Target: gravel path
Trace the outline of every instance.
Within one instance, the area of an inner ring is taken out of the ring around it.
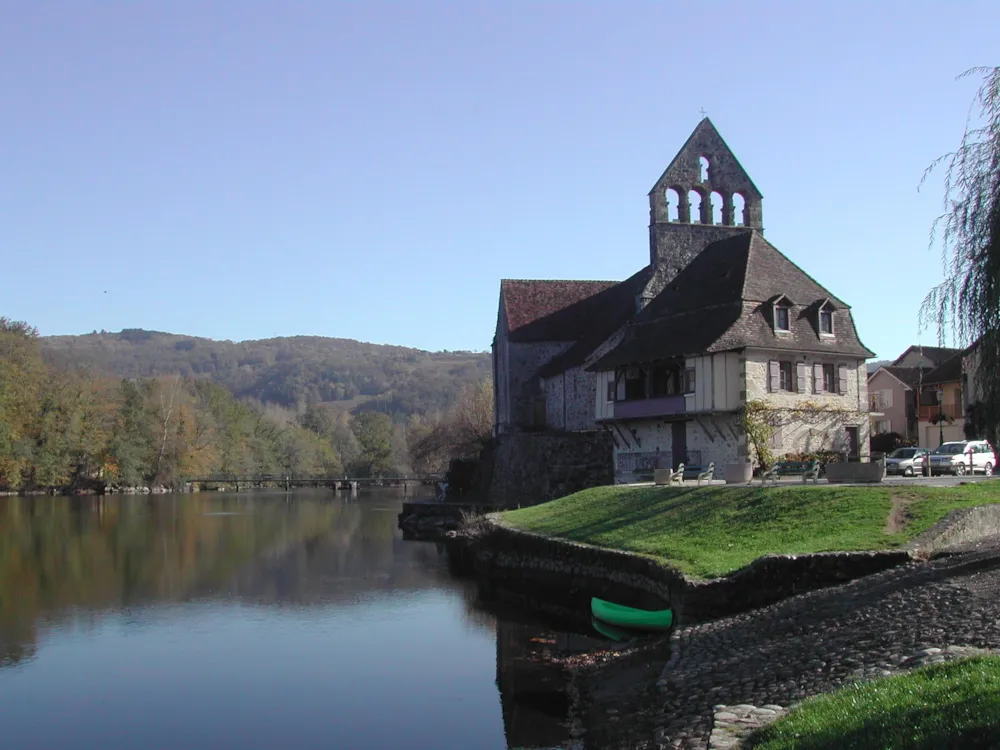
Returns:
[[[835,689],[851,681],[894,672],[910,656],[928,648],[963,646],[1000,649],[1000,538],[993,538],[955,549],[927,563],[912,563],[840,586],[807,593],[749,613],[677,630],[671,637],[672,657],[658,684],[665,699],[658,725],[656,747],[706,749],[716,705],[789,706],[810,696]]]

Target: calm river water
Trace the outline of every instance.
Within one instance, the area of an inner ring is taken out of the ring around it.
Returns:
[[[559,707],[521,705],[497,686],[511,682],[498,677],[518,650],[518,639],[532,640],[535,628],[498,619],[476,605],[475,587],[449,575],[443,548],[432,543],[404,541],[396,523],[403,492],[386,490],[350,494],[320,490],[285,493],[210,493],[148,497],[64,498],[0,498],[0,746],[6,749],[221,748],[422,748],[451,749],[561,746],[570,740]]]

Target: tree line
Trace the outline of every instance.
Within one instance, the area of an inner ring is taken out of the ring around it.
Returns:
[[[155,486],[178,487],[191,478],[275,475],[312,476],[386,476],[443,471],[451,454],[474,452],[478,446],[439,440],[443,434],[465,433],[470,401],[480,404],[492,387],[487,381],[466,385],[451,410],[394,419],[387,413],[369,410],[352,413],[313,402],[292,410],[236,397],[225,386],[206,378],[187,375],[112,378],[81,369],[55,365],[44,360],[39,332],[27,323],[0,318],[0,490]],[[480,414],[487,437],[493,413]],[[410,445],[423,447],[411,452]]]
[[[490,355],[482,352],[429,352],[404,347],[370,344],[347,339],[307,336],[285,337],[242,342],[220,341],[139,329],[126,329],[116,333],[100,332],[79,336],[42,337],[43,354],[48,362],[58,367],[84,367],[93,372],[131,378],[161,377],[175,375],[210,379],[223,385],[239,399],[251,399],[301,412],[308,404],[335,402],[348,405],[351,411],[383,411],[399,422],[414,414],[427,414],[446,410],[458,389],[490,375]]]

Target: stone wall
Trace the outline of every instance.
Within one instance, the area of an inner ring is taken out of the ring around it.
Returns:
[[[910,544],[910,549],[933,550],[946,546],[965,544],[1000,534],[1000,505],[988,505],[976,507],[952,510],[940,521]]]
[[[536,342],[529,343],[504,341],[497,345],[498,356],[497,377],[501,379],[493,386],[499,390],[497,407],[500,411],[497,416],[499,432],[534,425],[534,408],[535,400],[546,396],[542,383],[537,374],[540,367],[568,348],[571,344],[556,342]]]
[[[641,481],[655,468],[674,468],[672,449],[672,422],[661,419],[631,420],[621,426],[629,443],[625,446],[619,436],[619,446],[615,451],[615,482],[620,484]],[[715,478],[722,478],[725,464],[744,460],[744,441],[737,429],[737,421],[735,415],[702,415],[685,422],[688,466],[707,467],[710,462],[715,462]]]
[[[507,586],[541,586],[573,598],[580,607],[592,596],[608,598],[626,605],[652,609],[670,606],[678,623],[686,625],[759,608],[793,595],[854,579],[910,561],[913,553],[906,551],[820,553],[811,555],[767,555],[724,578],[703,581],[691,578],[651,558],[522,532],[493,523],[491,530],[471,541],[471,561],[477,573]]]
[[[780,423],[775,433],[772,449],[777,456],[792,452],[810,452],[837,449],[844,436],[844,427],[853,426],[858,428],[859,451],[862,458],[869,456],[870,422],[868,412],[866,365],[864,361],[839,358],[835,356],[815,356],[792,352],[777,352],[755,351],[746,353],[746,400],[762,400],[773,408]],[[775,359],[792,362],[794,379],[796,363],[805,362],[805,392],[769,392],[768,362]],[[848,365],[847,390],[843,393],[815,392],[813,364]]]
[[[570,431],[591,430],[595,428],[595,415],[594,411],[596,379],[596,374],[586,372],[580,367],[575,367],[545,379],[544,383],[546,399],[546,426],[551,429]]]
[[[604,431],[558,433],[510,433],[499,436],[494,451],[492,477],[489,494],[490,502],[499,507],[527,506],[543,502],[584,489],[614,483],[611,437]]]

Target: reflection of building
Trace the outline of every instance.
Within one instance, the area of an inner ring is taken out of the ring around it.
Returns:
[[[569,740],[569,732],[565,725],[569,707],[566,686],[567,675],[561,666],[552,664],[544,656],[555,644],[555,635],[534,626],[497,620],[497,684],[500,694],[505,732],[508,748],[537,748],[557,746]]]

